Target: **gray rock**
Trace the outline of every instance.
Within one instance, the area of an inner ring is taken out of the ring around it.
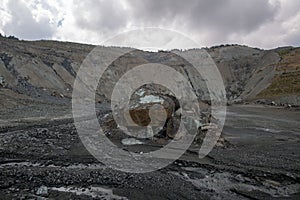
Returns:
[[[0,86],[4,88],[8,87],[7,86],[7,84],[4,78],[5,77],[0,76]]]
[[[39,187],[36,193],[37,195],[44,196],[48,196],[48,188],[47,187],[43,185],[44,186]]]

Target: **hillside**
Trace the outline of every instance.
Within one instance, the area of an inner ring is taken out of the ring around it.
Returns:
[[[299,105],[300,87],[300,48],[286,47],[288,48],[280,48],[275,51],[280,55],[280,60],[276,66],[276,73],[268,87],[257,95],[258,98],[273,99],[278,101],[288,102],[292,104]]]
[[[72,88],[76,75],[76,73],[85,57],[95,47],[91,45],[52,41],[19,41],[19,40],[0,37],[0,99],[1,113],[5,113],[5,118],[9,117],[9,113],[12,114],[11,118],[15,118],[15,115],[29,115],[36,116],[33,111],[39,112],[41,117],[46,113],[52,115],[70,114],[71,104]],[[300,105],[300,89],[299,85],[300,75],[300,49],[291,47],[280,48],[272,50],[264,50],[237,45],[223,45],[206,49],[215,62],[221,73],[226,87],[227,96],[230,103],[239,102],[254,102],[258,101],[268,103],[274,100],[276,104],[283,104]],[[116,81],[129,69],[137,65],[154,62],[165,64],[170,66],[181,72],[188,78],[193,78],[193,71],[189,63],[172,52],[147,52],[135,50],[131,53],[123,56],[112,63],[110,69],[115,73],[109,73],[100,80],[99,87],[100,89],[103,83],[107,88],[112,88]],[[200,88],[195,91],[200,99],[205,101],[209,100],[203,88],[203,80],[189,79]],[[99,89],[96,97],[97,102],[102,102],[107,100],[108,96]],[[120,48],[114,47],[102,47],[108,52],[114,52],[120,50]]]

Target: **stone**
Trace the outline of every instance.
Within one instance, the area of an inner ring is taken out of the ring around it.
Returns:
[[[264,181],[265,186],[266,185],[269,185],[275,187],[277,187],[281,185],[279,182],[272,180],[268,179]]]
[[[236,177],[235,175],[235,179],[240,182],[244,183],[245,182],[245,178],[240,174],[239,173]]]
[[[48,196],[48,188],[47,187],[43,185],[44,186],[39,187],[36,193],[37,195],[44,196]]]
[[[122,106],[116,106],[114,115],[118,117],[117,121],[122,123],[117,125],[117,128],[122,130],[134,138],[124,138],[124,136],[118,136],[122,138],[121,143],[124,145],[129,145],[142,144],[142,142],[134,139],[135,138],[147,138],[159,144],[164,144],[168,143],[168,140],[180,140],[186,133],[179,131],[180,124],[182,119],[182,110],[185,108],[181,108],[178,100],[171,94],[166,92],[166,91],[159,93],[148,85],[146,88],[142,87],[132,94],[130,99],[129,108],[122,108]],[[194,144],[201,144],[207,133],[214,134],[214,131],[218,129],[218,120],[213,117],[208,111],[207,105],[202,101],[198,103],[202,111],[197,119],[184,122],[184,126],[188,126],[187,129],[191,131],[197,131],[194,142]],[[106,115],[103,117],[105,120],[105,127],[112,129],[116,128],[115,120],[112,119],[113,115]],[[223,147],[226,141],[221,137],[216,145]],[[106,132],[112,132],[106,129],[105,129]],[[127,112],[123,112],[127,109],[129,109]],[[213,131],[207,131],[212,129]]]
[[[169,118],[168,123],[167,121],[167,126],[166,133],[169,138],[174,139],[176,137],[176,139],[179,139],[180,137],[177,133],[179,128],[180,124],[181,121],[179,117],[174,117],[176,116]],[[177,135],[177,137],[175,136]]]
[[[0,86],[4,88],[8,87],[7,86],[7,84],[4,78],[5,77],[0,76]]]

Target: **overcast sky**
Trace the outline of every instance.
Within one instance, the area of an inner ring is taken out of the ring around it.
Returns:
[[[50,39],[86,43],[101,44],[101,42],[119,33],[144,27],[158,27],[177,31],[184,34],[197,42],[201,46],[210,46],[229,43],[237,43],[265,49],[288,45],[300,46],[300,0],[69,0],[0,0],[0,33],[7,35],[14,35],[22,39],[36,40],[43,39]]]

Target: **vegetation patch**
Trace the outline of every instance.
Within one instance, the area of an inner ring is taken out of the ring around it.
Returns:
[[[287,49],[283,49],[279,51],[278,52],[281,58],[281,60],[278,64],[276,68],[276,70],[278,74],[273,78],[272,82],[269,87],[262,91],[257,97],[260,98],[268,98],[277,96],[292,95],[300,95],[300,48],[289,48]]]

